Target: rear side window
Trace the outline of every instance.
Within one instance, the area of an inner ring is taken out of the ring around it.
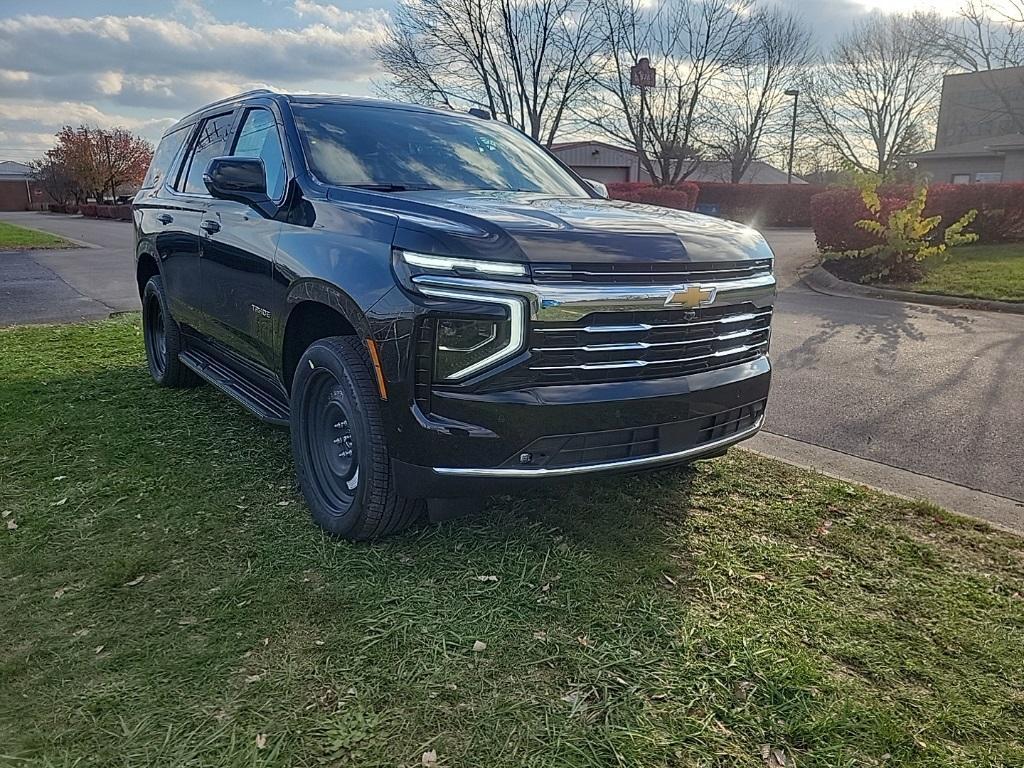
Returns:
[[[201,125],[192,144],[188,166],[183,179],[179,179],[176,189],[189,194],[208,194],[202,179],[203,174],[213,158],[226,154],[227,142],[233,123],[233,114],[229,113],[208,118]]]
[[[161,184],[171,171],[171,167],[189,133],[191,126],[186,126],[166,135],[160,142],[154,154],[142,186],[143,190],[154,188]]]
[[[282,146],[274,117],[270,111],[260,108],[253,108],[246,113],[232,155],[243,157],[257,157],[262,159],[266,174],[268,196],[273,200],[279,200],[283,195],[286,178]]]

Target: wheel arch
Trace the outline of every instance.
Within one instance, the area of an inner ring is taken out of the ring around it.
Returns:
[[[136,279],[140,298],[142,297],[147,283],[151,277],[160,274],[159,265],[158,261],[155,256],[147,251],[139,251],[136,262]]]
[[[281,357],[281,377],[286,390],[290,392],[297,363],[310,344],[319,339],[335,336],[355,336],[362,339],[370,337],[370,327],[365,315],[353,299],[333,285],[318,280],[300,283],[293,287],[289,294],[287,305],[288,310],[282,330]]]

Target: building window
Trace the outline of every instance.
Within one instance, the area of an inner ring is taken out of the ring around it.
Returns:
[[[953,174],[951,180],[952,184],[971,184],[971,174]]]
[[[1002,179],[1002,172],[980,172],[975,174],[975,181],[978,183],[1001,183]]]

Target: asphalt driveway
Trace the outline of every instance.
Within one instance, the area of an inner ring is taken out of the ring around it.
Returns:
[[[47,231],[78,242],[82,247],[74,249],[0,252],[0,326],[29,323],[60,323],[102,318],[113,312],[140,309],[140,303],[134,280],[131,223],[29,212],[1,212],[0,221]]]
[[[766,425],[767,432],[1024,502],[1024,410],[1019,406],[1024,397],[1024,316],[931,307],[881,300],[824,296],[808,289],[799,281],[799,269],[814,258],[813,235],[800,229],[765,232],[776,253],[779,290],[771,351],[776,372]],[[106,316],[110,311],[138,309],[139,303],[132,273],[131,228],[127,223],[28,213],[2,213],[0,218],[91,243],[95,247],[70,251],[0,254],[0,325],[29,322],[57,322]]]

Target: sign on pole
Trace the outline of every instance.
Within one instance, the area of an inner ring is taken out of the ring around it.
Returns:
[[[631,86],[643,88],[654,87],[656,82],[656,70],[650,66],[649,59],[645,57],[640,59],[637,64],[631,67],[630,72],[630,78]]]

